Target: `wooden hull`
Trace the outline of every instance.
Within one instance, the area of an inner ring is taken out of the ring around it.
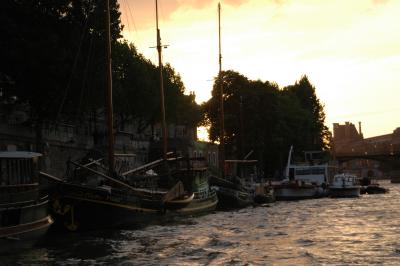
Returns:
[[[8,205],[1,205],[0,210],[0,216],[3,225],[0,228],[0,253],[8,253],[18,251],[29,248],[39,241],[45,234],[54,221],[51,218],[47,213],[48,201],[46,197],[45,197],[37,201],[31,201],[18,203],[12,203]]]
[[[59,193],[54,195],[51,208],[55,222],[56,228],[71,231],[91,230],[105,228],[138,227],[149,224],[160,218],[165,212],[161,198],[155,197],[154,199],[128,194],[130,193],[120,193],[82,186],[67,184],[62,184]]]
[[[335,198],[342,197],[359,197],[360,195],[360,186],[353,186],[351,187],[330,187],[329,189],[329,193],[331,197],[337,197]]]
[[[252,196],[247,192],[242,191],[224,187],[215,187],[216,189],[218,198],[218,202],[217,209],[223,210],[236,209],[243,208],[248,206],[252,204],[253,202]]]
[[[195,195],[193,192],[192,195],[186,198],[182,199],[173,200],[166,202],[165,203],[166,208],[169,209],[176,210],[184,208],[191,204],[195,196]]]
[[[192,200],[190,204],[183,208],[177,210],[171,211],[168,212],[169,216],[178,215],[182,216],[191,215],[198,215],[208,213],[214,211],[216,208],[218,203],[218,199],[217,194],[212,189],[207,197],[196,197]]]

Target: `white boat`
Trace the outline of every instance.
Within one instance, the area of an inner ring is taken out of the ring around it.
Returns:
[[[360,195],[360,189],[361,187],[358,182],[356,176],[348,174],[339,174],[334,176],[334,179],[332,183],[329,188],[329,192],[331,197],[359,197]]]
[[[276,200],[295,200],[315,198],[325,195],[325,183],[327,179],[325,173],[326,169],[326,165],[321,166],[319,165],[309,165],[303,164],[299,165],[291,163],[291,159],[293,150],[293,147],[291,147],[289,153],[287,167],[286,165],[285,177],[282,181],[273,183],[274,192],[275,194]]]
[[[278,183],[273,183],[273,187],[276,200],[296,200],[309,199],[318,197],[318,187],[312,184],[297,180],[298,181],[291,181],[285,180]]]

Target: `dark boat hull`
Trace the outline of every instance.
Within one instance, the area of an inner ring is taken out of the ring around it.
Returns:
[[[53,222],[53,221],[47,212],[48,204],[48,199],[45,197],[36,201],[11,203],[7,206],[3,204],[0,209],[0,216],[3,226],[0,227],[0,253],[8,253],[18,251],[29,248],[39,241],[46,233]]]
[[[381,187],[378,185],[370,185],[366,186],[363,186],[360,193],[363,194],[383,194],[388,192],[389,190],[383,187]]]
[[[360,195],[360,187],[352,187],[336,188],[330,187],[329,189],[329,193],[330,197],[339,198],[355,197],[359,197]]]
[[[192,200],[190,204],[183,208],[168,212],[168,216],[181,215],[179,216],[195,215],[199,215],[211,212],[215,210],[219,201],[216,193],[212,190],[211,191],[208,196],[209,197],[196,197]]]
[[[252,204],[253,200],[249,192],[242,191],[224,187],[215,187],[217,192],[218,200],[218,202],[217,209],[222,210],[237,209],[246,207]]]
[[[98,189],[64,183],[60,194],[54,196],[52,203],[52,210],[56,228],[71,231],[91,230],[95,229],[108,228],[133,227],[141,227],[157,220],[166,212],[161,199],[153,199],[128,194],[118,194]]]
[[[276,195],[270,194],[258,194],[254,196],[254,202],[257,204],[271,203],[276,201],[275,196]]]

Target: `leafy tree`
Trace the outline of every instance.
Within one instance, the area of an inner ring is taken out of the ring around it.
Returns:
[[[309,149],[314,149],[318,150],[322,149],[327,148],[327,143],[329,136],[329,132],[328,128],[324,124],[326,115],[325,117],[324,107],[319,100],[316,95],[315,91],[315,87],[311,84],[306,75],[305,74],[302,78],[293,85],[284,88],[284,91],[294,94],[299,101],[301,108],[305,110],[310,120],[309,119],[308,129],[305,133],[303,140],[305,146]]]
[[[211,99],[201,107],[204,111],[203,124],[210,126],[209,132],[211,141],[220,140],[219,131],[220,126],[219,113],[219,82],[223,81],[224,95],[224,103],[226,158],[243,158],[248,152],[253,151],[254,157],[259,160],[259,165],[269,177],[274,175],[277,171],[281,171],[286,163],[287,153],[291,145],[295,146],[297,151],[324,148],[324,139],[327,129],[324,125],[325,117],[322,106],[315,94],[315,89],[305,76],[294,85],[281,90],[276,83],[249,80],[245,76],[233,71],[223,71],[214,84]]]
[[[17,98],[17,103],[26,103],[30,105],[32,123],[36,125],[38,142],[40,144],[42,122],[46,120],[77,122],[81,119],[85,119],[89,113],[96,112],[104,107],[106,70],[105,57],[106,46],[105,37],[105,0],[85,0],[75,1],[71,0],[49,1],[4,0],[0,12],[0,33],[2,37],[0,41],[0,83],[6,83],[2,80],[10,79],[12,86],[7,86],[7,94],[13,93]],[[111,33],[114,100],[114,110],[118,114],[121,122],[131,119],[139,120],[139,131],[160,120],[160,105],[158,72],[157,67],[137,52],[135,46],[122,40],[119,7],[116,0],[110,0]],[[185,88],[179,76],[170,65],[164,67],[164,78],[167,106],[167,119],[195,125],[201,119],[197,113],[198,107],[194,100],[194,95],[184,95]]]

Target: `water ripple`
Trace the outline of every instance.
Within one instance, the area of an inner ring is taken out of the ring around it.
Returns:
[[[153,225],[140,230],[122,230],[103,232],[92,232],[80,234],[48,236],[45,242],[37,247],[24,253],[0,258],[0,265],[116,265],[121,266],[144,265],[351,265],[400,265],[400,208],[398,208],[398,199],[400,195],[400,185],[385,183],[384,186],[390,188],[390,193],[379,195],[365,195],[357,199],[337,199],[325,198],[312,200],[288,202],[279,202],[268,204],[268,208],[260,207],[255,208],[251,207],[237,211],[217,212],[199,217],[173,220],[163,225]]]

